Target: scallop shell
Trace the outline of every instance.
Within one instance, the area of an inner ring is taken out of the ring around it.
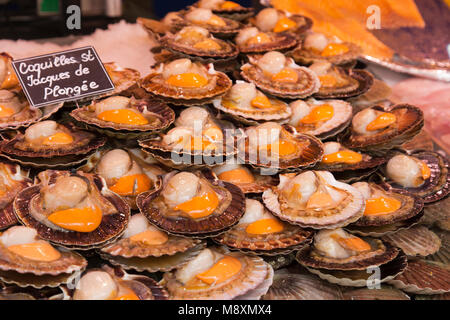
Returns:
[[[397,288],[409,293],[420,294],[438,294],[450,292],[450,270],[442,268],[435,264],[428,263],[424,260],[408,260],[408,266],[402,274],[397,276],[388,282]]]
[[[390,96],[391,96],[392,92],[391,88],[384,82],[375,78],[374,77],[373,84],[367,92],[359,96],[348,99],[349,102],[355,107],[355,111],[361,111],[365,107],[369,107],[375,104],[380,104],[387,101]]]
[[[264,155],[258,153],[257,155],[250,154],[247,147],[248,143],[247,142],[248,138],[244,138],[238,141],[238,156],[239,160],[255,168],[271,170],[275,170],[281,172],[299,171],[315,165],[315,164],[321,160],[324,151],[322,142],[316,137],[306,134],[296,132],[295,128],[289,125],[283,125],[284,131],[291,141],[299,144],[303,148],[301,155],[290,160],[278,159],[278,161],[273,161],[270,159],[263,158]]]
[[[114,241],[123,233],[128,223],[130,215],[130,209],[126,202],[119,196],[108,189],[105,180],[98,175],[83,173],[80,171],[75,174],[89,180],[91,187],[97,188],[103,198],[102,201],[108,201],[117,209],[117,213],[102,216],[102,221],[98,228],[91,232],[62,231],[52,229],[36,219],[30,212],[29,204],[32,198],[39,195],[42,184],[38,184],[25,189],[18,194],[14,201],[14,210],[20,222],[25,225],[35,229],[40,237],[57,245],[63,246],[72,249],[83,250],[87,250],[98,247],[102,247]],[[68,174],[68,172],[48,170],[48,175],[49,183],[54,183],[56,177],[62,174]]]
[[[185,106],[202,105],[209,103],[215,98],[227,92],[232,87],[232,82],[225,73],[215,71],[217,72],[213,75],[217,77],[215,87],[209,91],[191,89],[186,91],[186,88],[178,88],[167,85],[160,84],[153,81],[153,78],[161,76],[157,73],[152,73],[142,79],[140,85],[148,92],[167,102],[172,104]]]
[[[427,256],[436,253],[439,249],[441,245],[441,241],[439,237],[434,233],[424,226],[414,226],[414,227],[396,232],[382,237],[383,240],[388,242],[393,245],[402,249],[405,254],[409,256]]]
[[[450,175],[448,162],[446,158],[442,157],[439,153],[431,151],[426,151],[416,150],[418,151],[411,152],[410,155],[426,163],[429,168],[430,168],[431,174],[430,178],[425,181],[421,186],[413,188],[406,188],[392,181],[388,178],[385,179],[384,183],[395,188],[403,189],[414,195],[422,198],[425,204],[435,202],[447,196],[450,192]]]
[[[239,51],[244,54],[252,54],[263,53],[271,51],[283,51],[288,50],[294,47],[298,44],[297,37],[290,33],[280,33],[282,34],[274,33],[268,33],[272,38],[273,36],[273,41],[268,43],[248,45],[246,44],[238,45]]]
[[[63,273],[56,275],[48,275],[37,276],[33,274],[29,273],[19,273],[15,271],[6,271],[0,270],[0,280],[7,283],[16,285],[20,287],[32,287],[37,289],[41,289],[47,287],[53,288],[58,287],[63,284],[72,283],[76,279],[80,277],[81,271],[70,273]]]
[[[126,90],[135,85],[138,80],[141,76],[139,71],[129,68],[124,68],[120,66],[115,62],[104,63],[105,68],[109,68],[113,72],[118,74],[120,79],[116,80],[112,79],[115,87],[113,91],[97,96],[96,97],[97,99],[103,97],[118,94]]]
[[[183,287],[176,279],[174,273],[165,273],[163,277],[171,299],[178,300],[208,299],[215,300],[229,300],[243,295],[257,288],[264,283],[271,268],[262,258],[254,256],[247,256],[240,253],[228,253],[227,255],[234,257],[240,260],[244,269],[230,279],[204,290],[191,290]]]
[[[406,256],[401,251],[400,254],[393,260],[383,265],[379,266],[379,279],[377,276],[377,269],[368,269],[367,272],[364,270],[355,270],[347,271],[331,270],[307,268],[310,272],[317,275],[322,279],[334,284],[338,284],[342,286],[359,287],[375,286],[382,283],[388,282],[404,272],[408,264]]]
[[[233,300],[260,300],[268,291],[272,285],[273,283],[274,271],[272,267],[268,264],[266,264],[267,268],[267,274],[265,278],[261,284],[254,289],[251,290],[244,294],[234,298]]]
[[[167,251],[171,254],[151,255],[140,257],[137,255],[129,257],[125,257],[125,254],[121,255],[114,255],[105,253],[110,250],[103,250],[100,252],[100,256],[111,263],[112,265],[119,266],[127,270],[134,270],[140,272],[166,272],[183,266],[198,255],[199,252],[204,248],[205,244],[199,242],[194,246],[187,248],[183,251],[179,247],[179,251]],[[114,244],[108,247],[114,248],[116,245]]]
[[[254,15],[254,8],[250,7],[244,7],[239,5],[239,7],[233,8],[224,9],[220,8],[216,9],[212,9],[213,14],[226,18],[238,21],[242,21],[245,20]],[[198,2],[197,2],[192,5],[194,7],[199,7]]]
[[[411,140],[406,142],[401,145],[401,148],[407,151],[412,152],[416,150],[422,150],[433,151],[434,149],[433,141],[429,133],[424,129],[423,129]]]
[[[358,69],[341,69],[338,67],[334,68],[339,68],[338,71],[343,77],[348,77],[350,84],[346,86],[341,87],[331,88],[320,87],[319,91],[312,96],[318,99],[345,99],[361,95],[365,93],[369,90],[373,83],[373,75],[367,71]]]
[[[309,17],[298,14],[296,14],[288,13],[287,15],[289,19],[293,20],[296,22],[297,26],[296,28],[283,32],[286,33],[292,34],[294,35],[300,39],[304,36],[302,35],[311,28],[313,24],[313,20]],[[256,18],[250,18],[249,21],[250,25],[255,25],[256,20],[254,19]],[[278,10],[280,14],[285,14],[285,11],[281,10]]]
[[[371,289],[367,288],[355,289],[347,291],[343,293],[345,300],[411,300],[410,297],[403,292],[390,286],[386,285],[382,285],[381,288]]]
[[[448,269],[450,269],[450,233],[447,231],[442,231],[436,230],[435,233],[439,238],[441,242],[441,246],[439,250],[435,253],[424,258],[428,261],[437,263],[443,266]]]
[[[140,194],[137,198],[137,204],[140,212],[144,214],[151,223],[157,227],[171,234],[180,236],[200,238],[210,237],[218,235],[226,231],[235,225],[243,215],[245,210],[245,198],[240,188],[232,184],[218,180],[210,181],[215,192],[223,193],[225,189],[231,196],[231,203],[220,215],[213,214],[203,219],[196,221],[186,218],[182,218],[174,219],[166,216],[159,210],[152,206],[152,201],[158,198],[163,188],[163,184],[156,191],[151,191]]]
[[[334,65],[343,65],[351,63],[357,60],[361,53],[361,48],[355,44],[349,42],[345,42],[341,43],[347,46],[349,50],[345,54],[333,55],[328,57],[317,54],[310,50],[302,46],[292,51],[290,55],[296,62],[302,65],[309,65],[315,62],[322,61],[326,60]]]
[[[282,212],[279,200],[278,199],[277,188],[274,187],[265,191],[262,196],[265,206],[275,215],[282,220],[292,224],[298,225],[305,228],[322,229],[333,229],[345,226],[359,219],[363,215],[364,201],[361,194],[348,185],[338,181],[334,181],[331,185],[339,189],[349,192],[351,196],[350,200],[345,202],[343,207],[336,208],[331,211],[329,209],[324,215],[319,212],[311,211],[315,215],[311,219],[298,215],[295,216],[286,212]],[[319,218],[315,213],[320,214]],[[314,222],[310,221],[314,218]]]
[[[226,232],[212,239],[219,244],[227,246],[230,250],[238,250],[246,254],[265,255],[285,255],[299,249],[308,244],[312,241],[313,232],[302,229],[296,226],[283,223],[283,231],[274,234],[270,234],[253,236],[249,236],[245,231],[247,224],[243,225],[237,225]]]
[[[292,253],[287,255],[267,256],[263,256],[264,260],[269,264],[271,265],[274,270],[277,270],[288,266],[293,262],[295,261],[295,255],[296,254]]]
[[[263,300],[342,300],[342,294],[340,290],[337,286],[331,285],[315,276],[308,274],[298,274],[288,273],[284,270],[280,270],[275,273],[272,285],[266,295],[263,296]]]
[[[151,123],[147,125],[137,126],[136,125],[132,126],[115,123],[101,120],[96,117],[94,112],[89,110],[89,106],[85,106],[74,110],[70,113],[70,116],[83,126],[114,138],[125,139],[133,139],[147,137],[155,133],[163,130],[169,127],[175,120],[175,114],[173,110],[163,103],[148,98],[140,101],[137,107],[155,116],[161,121],[159,124],[155,125]]]
[[[271,95],[288,99],[301,99],[310,96],[319,91],[320,86],[320,82],[316,74],[308,68],[296,66],[296,70],[301,74],[300,78],[301,82],[299,83],[288,85],[284,83],[273,82],[270,78],[267,78],[259,68],[253,64],[259,58],[254,56],[249,56],[250,63],[245,64],[241,68],[241,76],[248,82],[252,82],[261,90]]]
[[[363,239],[369,243],[372,251],[359,254],[359,255],[344,259],[331,258],[322,256],[320,253],[316,252],[313,246],[308,246],[298,251],[295,259],[302,265],[308,268],[331,270],[349,271],[360,270],[365,270],[371,266],[379,266],[387,263],[395,259],[399,253],[399,249],[384,243],[380,240],[376,239]]]
[[[353,132],[353,129],[347,130],[347,133],[340,137],[342,144],[351,149],[356,149],[382,155],[388,150],[400,145],[411,139],[420,132],[424,124],[424,119],[423,112],[418,108],[412,105],[406,104],[397,104],[385,110],[383,107],[379,106],[371,107],[375,110],[393,112],[397,118],[395,129],[391,126],[380,132],[369,136],[363,135],[358,135]]]

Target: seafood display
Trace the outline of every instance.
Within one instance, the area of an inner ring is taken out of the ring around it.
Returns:
[[[426,114],[413,104],[390,102],[390,87],[357,63],[364,49],[349,41],[313,30],[313,19],[281,10],[278,6],[256,10],[228,0],[197,0],[181,11],[170,13],[160,21],[139,17],[138,22],[153,42],[154,63],[145,75],[112,62],[104,65],[116,88],[106,95],[36,109],[30,106],[11,67],[12,58],[6,53],[0,54],[0,299],[135,300],[391,300],[440,299],[450,294],[449,253],[449,207],[450,179],[448,155],[438,149],[423,128]],[[370,291],[375,276],[379,289]]]

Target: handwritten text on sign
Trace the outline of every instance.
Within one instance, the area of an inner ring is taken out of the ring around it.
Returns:
[[[71,101],[113,90],[114,86],[102,63],[93,47],[84,47],[76,49],[23,59],[13,61],[13,66],[30,103],[33,106],[38,107],[62,101]]]

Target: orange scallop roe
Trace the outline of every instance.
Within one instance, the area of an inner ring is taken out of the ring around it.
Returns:
[[[279,19],[274,28],[273,31],[278,33],[281,32],[287,31],[287,30],[295,28],[297,25],[297,23],[291,19],[290,19],[286,17]]]
[[[221,48],[220,44],[216,41],[212,39],[207,39],[200,42],[195,43],[193,47],[197,49],[204,50],[220,50]]]
[[[264,95],[260,95],[251,100],[251,105],[256,108],[263,109],[269,108],[273,105],[272,104],[269,99],[265,96]]]
[[[31,260],[45,262],[49,262],[57,260],[61,257],[61,253],[53,247],[53,246],[46,242],[33,242],[35,243],[22,244],[9,246],[7,249],[12,252],[20,256]]]
[[[217,126],[212,126],[208,128],[204,130],[203,129],[202,135],[212,140],[212,141],[216,141],[223,140],[223,134],[222,129]]]
[[[276,74],[272,76],[272,80],[275,81],[286,83],[295,83],[298,81],[299,77],[297,71],[291,68],[285,68]]]
[[[226,9],[224,10],[239,8],[240,6],[240,5],[232,1],[226,1],[220,5],[221,10],[222,9]]]
[[[343,247],[349,250],[360,252],[368,251],[372,250],[370,244],[360,238],[356,237],[347,238],[341,237],[337,235],[332,235],[332,238],[336,241]]]
[[[184,74],[173,75],[168,78],[167,81],[168,84],[174,86],[186,88],[197,88],[205,86],[208,84],[208,80],[204,77],[198,74],[194,73],[182,73]]]
[[[387,112],[384,112],[377,116],[376,119],[369,123],[365,128],[369,131],[373,131],[383,129],[396,122],[396,118],[395,114]]]
[[[196,275],[196,278],[200,280],[209,285],[216,284],[223,282],[227,280],[237,274],[241,270],[242,266],[241,262],[237,259],[230,256],[226,256],[220,260],[209,269],[201,273]]]
[[[54,134],[45,138],[42,142],[43,145],[63,145],[72,143],[74,141],[72,136],[69,134],[62,132],[58,132]]]
[[[140,125],[144,125],[148,124],[148,120],[141,114],[130,109],[118,109],[114,110],[109,110],[101,112],[97,117],[101,120],[121,124]]]
[[[261,32],[247,40],[246,44],[249,45],[255,45],[268,43],[272,41],[270,36],[265,33]]]
[[[134,242],[138,242],[142,243],[146,245],[160,245],[165,243],[168,241],[168,237],[165,233],[158,230],[146,230],[130,237],[129,239]]]
[[[241,168],[237,168],[239,169],[235,169],[227,171],[226,171],[218,175],[218,179],[232,183],[253,183],[255,180],[252,174],[245,169]]]
[[[120,195],[125,196],[135,195],[149,190],[152,186],[152,182],[149,177],[145,174],[133,174],[135,175],[130,175],[122,177],[113,185],[109,189],[114,192]]]
[[[215,146],[211,141],[206,138],[202,137],[194,136],[189,139],[188,140],[184,147],[185,149],[192,150],[204,150],[208,148],[215,148]]]
[[[431,177],[431,171],[428,165],[423,161],[420,162],[420,163],[422,178],[425,180]]]
[[[366,199],[366,205],[364,215],[369,216],[377,216],[389,214],[394,212],[401,208],[401,201],[394,198],[382,197]]]
[[[279,141],[274,143],[266,146],[261,149],[267,149],[267,153],[268,152],[273,155],[278,155],[282,157],[288,156],[293,154],[297,152],[297,148],[296,144],[290,142],[285,140],[281,140]]]
[[[309,114],[300,120],[301,123],[308,124],[312,124],[317,123],[323,121],[327,121],[331,119],[334,115],[334,107],[328,104],[324,104],[313,108]]]
[[[333,163],[342,163],[353,164],[358,163],[362,161],[362,155],[359,153],[349,150],[342,150],[344,151],[340,151],[326,155],[323,158],[321,162],[326,164]]]
[[[328,193],[321,190],[318,191],[311,195],[307,202],[306,207],[309,208],[319,208],[330,207],[334,205],[335,204],[333,199],[332,198]]]
[[[217,26],[221,27],[226,26],[226,22],[223,19],[216,15],[213,15],[207,22],[207,24],[214,25],[212,26]]]
[[[279,221],[275,219],[269,219],[271,218],[267,219],[262,219],[254,222],[248,225],[246,229],[246,232],[250,234],[260,235],[263,234],[269,234],[274,233],[281,232],[284,228],[283,224]]]
[[[194,197],[191,199],[174,207],[174,210],[179,210],[187,214],[194,219],[202,218],[208,216],[213,213],[216,208],[218,207],[219,203],[219,199],[217,195],[214,191],[213,191],[202,194],[204,195]]]
[[[337,43],[330,43],[325,47],[321,53],[321,56],[326,57],[338,55],[343,54],[349,51],[349,49],[346,45]]]
[[[82,232],[91,232],[97,229],[100,224],[102,220],[102,212],[100,208],[96,206],[95,208],[88,207],[82,208],[75,208],[57,211],[53,213],[48,216],[48,220],[54,224],[64,229],[73,231]]]
[[[19,85],[19,81],[15,73],[13,72],[8,72],[8,74],[4,81],[2,83],[0,87],[0,89],[9,89],[13,88],[18,85]]]
[[[117,297],[113,300],[140,300],[138,296],[133,292],[130,289],[130,292]]]
[[[325,75],[318,76],[319,80],[320,80],[321,86],[326,87],[331,87],[336,86],[338,82],[336,78],[332,75],[325,74]]]
[[[4,118],[9,117],[13,115],[14,115],[15,111],[11,108],[7,107],[3,105],[0,105],[0,118]]]

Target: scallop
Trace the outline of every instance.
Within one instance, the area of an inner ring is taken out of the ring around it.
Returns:
[[[176,277],[181,283],[185,284],[196,275],[211,268],[214,264],[216,260],[216,254],[210,249],[206,248],[199,253],[196,257],[180,269],[176,271]]]
[[[352,127],[355,132],[362,135],[366,135],[374,133],[373,131],[367,131],[367,125],[376,119],[377,115],[377,113],[374,109],[368,108],[359,112],[353,117],[352,122]]]
[[[195,8],[188,12],[185,16],[185,17],[188,21],[197,22],[206,22],[211,19],[213,15],[212,11],[210,9],[200,8]]]
[[[150,228],[150,224],[145,216],[141,213],[137,214],[134,214],[130,219],[128,225],[123,234],[123,238],[128,238],[145,231]]]
[[[225,172],[237,169],[239,169],[246,168],[241,165],[236,163],[226,163],[223,165],[221,165],[213,167],[213,172],[217,175],[219,175]]]
[[[179,118],[176,120],[175,125],[177,126],[181,126],[193,128],[195,127],[198,128],[202,128],[206,123],[208,119],[209,115],[208,111],[203,108],[199,107],[191,107],[186,109],[181,112]]]
[[[267,8],[262,10],[261,10],[256,17],[255,25],[260,29],[263,31],[268,31],[273,30],[277,23],[279,19],[279,14],[277,10],[273,8]]]
[[[113,149],[115,150],[108,151],[100,160],[97,166],[97,173],[106,179],[110,179],[119,178],[125,175],[130,169],[132,165],[132,161],[128,153],[121,149]]]
[[[162,191],[162,195],[166,203],[170,206],[174,207],[179,204],[183,203],[189,200],[195,196],[197,192],[200,182],[198,177],[192,173],[186,172],[180,172],[169,179],[167,184]]]
[[[311,195],[317,191],[317,179],[315,175],[312,171],[307,171],[302,173],[301,173],[296,176],[285,185],[282,189],[284,191],[288,191],[289,193],[295,188],[297,199],[296,199],[298,203],[303,204],[307,202]]]
[[[284,67],[286,62],[286,58],[285,55],[279,52],[275,51],[272,51],[265,54],[258,60],[257,64],[260,69],[271,74],[276,74],[280,72]]]
[[[253,127],[247,130],[246,133],[248,137],[250,145],[257,146],[263,146],[278,142],[281,131],[281,127],[278,123],[272,122],[267,122],[256,127]]]
[[[227,98],[232,100],[237,103],[242,107],[245,107],[246,105],[250,105],[251,101],[257,96],[257,92],[256,87],[253,83],[243,82],[239,82],[232,86],[232,87],[227,95]]]
[[[171,62],[164,66],[164,69],[162,74],[165,79],[167,79],[171,76],[180,74],[187,73],[192,66],[192,64],[191,60],[187,59],[183,58],[185,59],[178,59]]]
[[[77,284],[77,288],[74,293],[73,300],[107,300],[112,299],[116,295],[118,291],[118,287],[116,283],[112,277],[106,272],[102,271],[90,271],[81,278]]]
[[[224,2],[224,0],[200,0],[198,4],[200,8],[213,9],[217,8],[220,4]]]
[[[366,200],[372,197],[372,192],[370,186],[367,182],[357,182],[351,185],[357,189],[358,189]]]
[[[327,45],[328,45],[329,41],[325,35],[320,33],[313,33],[308,35],[305,39],[304,43],[304,47],[310,49],[314,49],[320,51],[320,52],[324,50]]]
[[[172,129],[163,137],[163,143],[164,143],[168,145],[173,145],[171,144],[177,145],[179,144],[184,145],[188,140],[194,134],[193,129],[184,127],[176,127]]]
[[[236,42],[238,45],[242,45],[245,44],[248,40],[258,35],[259,32],[258,28],[254,27],[248,27],[239,31],[239,32],[236,38]]]
[[[1,234],[0,241],[5,247],[9,247],[15,245],[19,245],[26,244],[36,242],[37,232],[35,229],[23,226],[13,226]]]
[[[170,12],[166,14],[166,15],[162,20],[163,24],[167,25],[171,25],[174,21],[181,19],[180,18],[178,14],[178,12]]]
[[[338,152],[339,151],[341,147],[340,143],[336,142],[327,142],[325,143],[324,144],[324,155],[326,155]]]
[[[244,215],[239,222],[239,224],[248,224],[259,220],[266,219],[274,219],[274,218],[270,213],[266,211],[263,205],[259,201],[252,199],[246,199],[246,209]]]
[[[39,138],[49,136],[55,133],[58,125],[57,122],[51,120],[47,120],[45,121],[39,122],[30,126],[30,127],[25,130],[25,140],[28,141],[32,141]]]
[[[122,96],[114,96],[105,99],[99,102],[95,103],[95,109],[96,115],[98,115],[105,111],[121,109],[124,109],[128,107],[130,102],[130,98]]]
[[[175,41],[177,41],[187,36],[197,38],[205,38],[209,37],[210,32],[206,29],[198,26],[189,26],[185,27],[177,33],[177,36],[175,37]]]
[[[51,212],[55,211],[59,208],[72,208],[81,202],[88,194],[88,186],[86,182],[82,179],[78,177],[72,176],[67,176],[59,179],[48,189],[43,191],[44,207]]]
[[[330,62],[326,61],[316,61],[318,62],[314,62],[311,66],[310,64],[309,69],[313,71],[316,75],[320,76],[325,75],[332,66],[332,65]]]
[[[351,252],[343,248],[332,236],[336,235],[343,238],[348,238],[349,236],[344,230],[340,229],[336,229],[334,230],[322,230],[317,233],[314,237],[314,247],[319,251],[323,253],[328,257],[339,259],[343,259],[347,258],[351,256]]]
[[[404,187],[416,187],[420,185],[422,181],[422,173],[421,168],[418,161],[414,158],[409,156],[403,155],[396,155],[388,161],[386,169],[387,169],[387,175],[393,180]]]
[[[21,104],[18,97],[13,93],[7,90],[0,90],[0,104],[4,107],[6,107],[13,110],[14,114],[18,113],[23,107],[23,104]]]
[[[289,123],[290,124],[294,126],[298,125],[301,119],[302,119],[306,116],[311,112],[311,107],[305,102],[301,100],[297,100],[289,104],[290,107],[292,111],[292,114]]]

